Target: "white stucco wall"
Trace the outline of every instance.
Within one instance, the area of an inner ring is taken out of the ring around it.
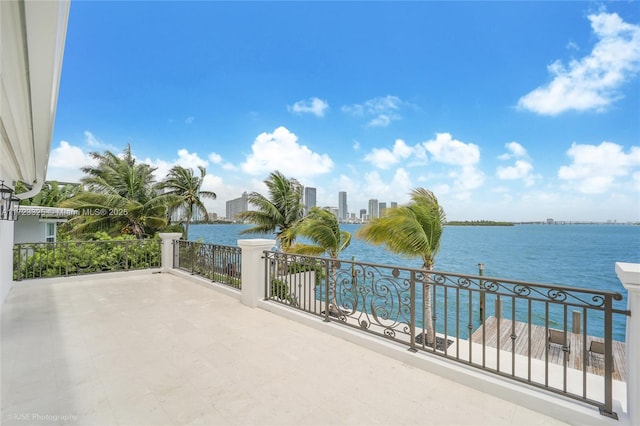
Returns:
[[[0,83],[0,120],[3,130],[0,135],[0,180],[4,180],[6,185],[12,186],[17,179],[33,185],[33,193],[25,196],[35,195],[45,180],[56,109],[70,4],[69,0],[52,1],[0,1]],[[0,221],[0,302],[1,306],[10,290],[12,283],[12,250],[14,239],[14,221]]]
[[[26,243],[45,242],[46,228],[46,224],[41,222],[37,216],[19,216],[19,219],[15,223],[13,243]]]
[[[12,252],[14,233],[14,222],[10,221],[0,220],[0,315],[1,313],[4,302],[13,284],[12,274],[13,268],[13,259]],[[0,167],[0,180],[4,180],[5,175],[2,169]]]

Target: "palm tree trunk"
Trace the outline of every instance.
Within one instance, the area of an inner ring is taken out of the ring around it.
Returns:
[[[338,317],[342,315],[342,311],[339,307],[337,301],[337,271],[334,265],[334,260],[331,261],[331,266],[330,291],[332,295],[331,298],[331,302],[329,307],[329,311],[330,315]]]
[[[185,240],[188,240],[189,226],[190,222],[190,218],[191,217],[187,216],[185,226]]]
[[[432,266],[428,263],[424,263],[423,267],[425,271],[425,280],[423,288],[424,292],[423,296],[423,300],[425,305],[425,316],[424,321],[426,321],[426,344],[430,346],[435,347],[435,331],[433,325],[432,303],[431,286],[429,282],[430,278],[430,273],[428,273],[432,270]]]

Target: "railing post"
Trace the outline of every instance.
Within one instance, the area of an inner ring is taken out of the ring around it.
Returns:
[[[604,372],[605,401],[604,409],[601,409],[601,414],[609,417],[618,418],[616,414],[613,410],[612,379],[613,360],[612,343],[612,296],[606,295],[604,302],[604,343],[605,347]]]
[[[191,270],[191,274],[194,275],[196,258],[195,249],[196,243],[194,242],[188,242],[190,254]]]
[[[18,252],[17,262],[17,266],[13,266],[17,268],[17,280],[15,281],[21,281],[22,277],[21,270],[22,248],[22,244],[17,244]]]
[[[484,324],[485,320],[485,297],[486,299],[484,280],[480,279],[479,284],[480,289],[479,296],[480,297],[479,304],[479,318],[481,323]],[[484,275],[484,263],[478,263],[479,272],[478,273],[479,277]]]
[[[411,278],[410,281],[410,346],[409,351],[414,352],[418,352],[415,344],[416,335],[415,337],[416,321],[416,293],[415,289],[416,283],[416,273],[412,270],[410,273]],[[423,342],[425,338],[423,334]]]
[[[128,271],[129,267],[129,250],[130,240],[125,240],[125,271]]]
[[[251,307],[257,307],[258,301],[264,299],[264,288],[266,276],[263,256],[263,252],[270,250],[275,246],[275,240],[271,239],[243,239],[237,241],[242,251],[241,255],[242,299],[242,303]]]
[[[640,264],[636,263],[626,263],[618,262],[615,266],[617,276],[620,280],[627,291],[628,309],[631,314],[627,319],[626,336],[627,376],[627,410],[629,418],[629,424],[636,425],[640,425],[640,407],[637,403],[640,399]]]
[[[330,322],[330,293],[329,295],[330,289],[330,261],[326,259],[325,264],[325,274],[324,303],[324,322]]]
[[[69,274],[69,242],[65,242],[65,276],[68,276]]]
[[[174,255],[173,242],[178,240],[182,237],[182,233],[158,233],[162,241],[161,246],[161,269],[163,272],[167,272],[174,267],[173,263]]]

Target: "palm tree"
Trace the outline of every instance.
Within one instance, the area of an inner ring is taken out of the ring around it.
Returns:
[[[56,181],[48,181],[43,184],[40,192],[32,197],[26,199],[22,199],[20,203],[21,205],[42,206],[57,207],[59,203],[74,196],[79,192],[80,188],[79,184],[70,184],[66,183],[61,185]],[[30,189],[23,182],[18,181],[16,185],[16,195],[27,191]]]
[[[153,173],[156,169],[145,163],[137,163],[131,152],[131,148],[128,144],[121,156],[106,151],[102,154],[95,152],[89,154],[98,164],[94,166],[88,166],[81,169],[86,175],[82,180],[88,191],[105,194],[117,194],[127,199],[146,203],[157,195],[153,187],[154,180]]]
[[[166,202],[162,197],[155,197],[145,203],[128,199],[117,194],[107,194],[91,192],[81,192],[76,196],[61,203],[62,207],[74,208],[79,211],[80,215],[72,217],[65,225],[71,228],[69,233],[79,235],[103,230],[113,236],[124,234],[130,234],[139,239],[152,236],[155,232],[159,231],[168,224],[165,218]]]
[[[82,171],[87,175],[81,181],[88,189],[59,204],[63,207],[75,208],[82,213],[67,222],[72,233],[79,234],[100,230],[108,232],[113,235],[124,233],[132,234],[139,238],[150,235],[166,225],[165,213],[167,199],[158,197],[153,187],[154,180],[153,175],[154,168],[147,164],[137,163],[131,152],[131,147],[127,146],[121,156],[106,151],[102,154],[93,152],[89,155],[96,161],[96,165],[83,167]]]
[[[435,256],[439,250],[441,238],[446,218],[443,208],[439,205],[436,197],[432,192],[422,188],[416,188],[411,191],[411,202],[406,205],[387,209],[384,217],[376,218],[359,229],[356,236],[377,245],[384,245],[392,252],[411,257],[421,257],[423,264],[422,268],[426,271],[424,297],[427,325],[427,344],[435,344],[435,334],[432,321],[432,306],[430,287],[428,280],[429,271],[433,270]]]
[[[185,208],[186,217],[185,230],[185,239],[188,239],[189,225],[192,219],[195,209],[204,214],[206,222],[208,219],[208,212],[202,201],[202,198],[216,199],[216,194],[211,191],[203,191],[201,188],[206,171],[204,167],[198,166],[200,173],[199,177],[194,175],[193,169],[175,165],[169,172],[167,176],[161,183],[157,185],[157,189],[169,189],[164,193],[172,195],[174,200],[170,206],[170,210],[174,210],[182,206]]]
[[[254,211],[248,211],[241,213],[239,217],[257,225],[241,232],[241,234],[257,233],[264,234],[275,232],[277,241],[280,245],[283,251],[287,251],[295,240],[295,236],[290,229],[302,219],[304,208],[302,201],[302,185],[295,179],[286,178],[282,173],[276,171],[271,173],[264,182],[267,186],[269,193],[269,199],[254,191],[248,195],[248,201],[258,208]]]
[[[339,316],[341,313],[338,307],[336,290],[337,272],[335,266],[335,262],[341,251],[345,249],[350,245],[351,239],[351,234],[340,229],[336,216],[327,210],[314,207],[309,212],[302,221],[292,228],[293,234],[303,236],[309,239],[313,244],[309,244],[297,243],[290,248],[290,252],[295,253],[311,255],[319,255],[326,253],[332,260],[330,264],[331,275],[330,284],[331,303],[329,307],[330,314]]]

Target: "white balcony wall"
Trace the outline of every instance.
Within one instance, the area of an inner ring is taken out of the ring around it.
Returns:
[[[34,188],[22,197],[36,195],[45,181],[55,117],[70,4],[68,0],[50,1],[0,1],[0,129],[0,179],[12,188],[19,179]],[[0,221],[0,306],[4,301],[12,286],[12,247],[14,236],[14,222]]]

